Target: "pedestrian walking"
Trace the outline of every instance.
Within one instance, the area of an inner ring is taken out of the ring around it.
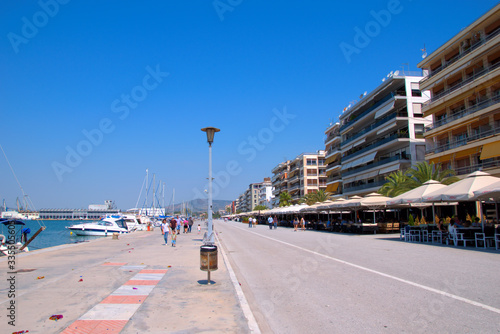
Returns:
[[[188,231],[188,225],[189,227],[188,222],[187,218],[186,220],[185,218],[183,222],[184,228],[184,232],[182,233],[187,233]]]
[[[302,231],[305,231],[305,221],[303,217],[302,216],[300,223],[301,223],[301,227]]]
[[[249,217],[248,222],[249,225],[247,226],[250,228],[252,228],[253,218],[251,217]]]
[[[199,223],[197,227],[198,231],[198,234],[202,233],[201,232],[201,226]]]
[[[190,217],[188,223],[189,223],[188,232],[191,233],[192,231],[192,227],[194,223],[193,219],[191,218],[193,217]]]
[[[180,233],[181,228],[182,220],[177,214],[176,223],[177,221],[176,228],[177,234],[181,234]]]
[[[172,239],[172,247],[176,247],[177,232],[176,234],[175,230],[172,234],[171,241]]]
[[[293,223],[294,227],[294,231],[297,231],[298,225],[299,223],[297,215],[296,217],[294,217]]]
[[[277,217],[275,214],[273,221],[274,225],[274,229],[277,229],[277,225],[278,221]]]
[[[269,215],[268,220],[269,228],[272,230],[274,222],[272,217],[270,216]]]
[[[161,230],[164,237],[165,243],[166,246],[168,243],[169,228],[169,224],[168,224],[166,219],[163,219],[161,226]]]

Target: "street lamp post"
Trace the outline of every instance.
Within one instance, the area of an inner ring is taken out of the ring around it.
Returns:
[[[220,129],[213,127],[207,127],[200,130],[206,132],[207,136],[207,141],[209,144],[209,173],[208,180],[209,178],[208,187],[208,226],[207,239],[204,243],[213,245],[215,241],[213,233],[212,210],[212,145],[214,138],[215,133],[220,131]]]

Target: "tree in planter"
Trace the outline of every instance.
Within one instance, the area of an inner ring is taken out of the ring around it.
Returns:
[[[414,226],[415,224],[414,218],[412,214],[409,215],[408,223],[410,226]]]

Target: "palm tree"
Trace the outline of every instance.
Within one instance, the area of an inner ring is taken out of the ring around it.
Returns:
[[[291,203],[292,199],[290,195],[287,191],[283,191],[285,192],[281,192],[280,195],[279,206],[281,207],[285,206],[289,206]]]
[[[258,205],[254,207],[254,211],[261,211],[266,210],[269,208],[264,205]]]
[[[387,182],[379,189],[379,193],[385,196],[392,197],[397,196],[412,189],[408,187],[408,176],[406,172],[404,174],[401,170],[397,170],[399,171],[393,172],[386,177],[385,178]]]
[[[420,186],[424,183],[430,180],[434,180],[446,185],[452,184],[460,179],[455,176],[455,172],[450,169],[442,169],[440,164],[435,165],[435,163],[421,162],[410,168],[407,172],[409,178],[408,180],[408,184],[411,190],[412,189]]]
[[[325,190],[319,190],[305,195],[301,198],[300,203],[306,203],[307,205],[311,205],[318,202],[323,202],[331,198],[332,194],[332,193],[324,191]]]

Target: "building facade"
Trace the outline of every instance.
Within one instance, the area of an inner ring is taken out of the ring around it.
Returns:
[[[342,191],[341,162],[341,156],[340,145],[341,141],[340,132],[340,123],[331,123],[325,131],[326,138],[325,141],[325,153],[326,175],[326,191],[335,194],[340,194]]]
[[[274,167],[272,171],[273,175],[271,179],[273,191],[272,192],[273,196],[272,201],[272,207],[279,207],[280,193],[284,192],[288,192],[288,177],[290,170],[290,159],[281,163]]]
[[[424,77],[420,83],[421,88],[430,90],[431,98],[423,107],[424,115],[432,117],[433,123],[426,127],[425,136],[427,144],[426,159],[434,163],[440,163],[442,167],[453,169],[460,178],[480,169],[496,176],[500,176],[500,5],[497,5],[487,13],[465,28],[419,63],[418,67],[423,69]]]
[[[422,112],[422,104],[430,98],[428,92],[421,92],[419,82],[422,77],[419,73],[396,71],[383,79],[383,83],[370,93],[362,95],[360,101],[356,103],[350,108],[346,108],[340,117],[340,126],[339,130],[341,138],[340,148],[341,154],[341,171],[343,190],[343,194],[348,196],[357,195],[361,196],[377,191],[386,182],[385,177],[396,170],[404,170],[417,163],[425,160],[425,149],[424,128],[432,122],[430,117],[425,118]]]
[[[306,194],[321,190],[326,190],[326,174],[325,151],[321,150],[315,153],[302,153],[290,162],[290,169],[287,181],[288,191],[294,203],[296,203]]]
[[[271,178],[264,178],[264,182],[263,182],[259,192],[259,205],[265,206],[269,208],[272,208],[272,203],[274,198],[273,191],[273,187],[272,185]]]

